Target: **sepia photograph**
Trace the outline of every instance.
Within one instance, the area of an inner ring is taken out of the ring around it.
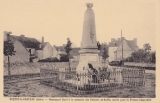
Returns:
[[[59,98],[66,97],[109,98],[127,98],[131,100],[130,98],[142,98],[156,98],[156,49],[156,2],[151,0],[74,0],[2,0],[0,3],[0,31],[3,37],[2,40],[3,48],[2,61],[2,75],[3,79],[2,83],[3,85],[1,94],[6,98],[19,97],[42,97],[49,98],[53,97]]]

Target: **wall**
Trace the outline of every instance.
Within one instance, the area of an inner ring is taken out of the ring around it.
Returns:
[[[43,59],[43,50],[36,50],[36,56],[37,56],[39,60]]]
[[[53,47],[53,57],[56,57],[58,54],[58,52],[56,48],[55,47],[54,45]]]
[[[45,47],[43,49],[43,59],[48,58],[53,56],[53,48],[52,47],[48,42]]]
[[[123,57],[124,59],[130,56],[131,56],[132,51],[133,52],[125,40],[123,42]],[[114,59],[118,60],[122,60],[122,45],[120,45],[117,50],[116,55],[115,53],[116,58]]]
[[[109,62],[116,60],[115,59],[114,51],[115,52],[117,48],[118,47],[109,47],[109,53],[108,51],[109,55]]]
[[[10,61],[11,63],[20,62],[29,62],[29,57],[30,57],[29,53],[19,41],[15,41],[14,44],[15,49],[14,50],[16,51],[15,55],[11,56],[10,57]],[[5,55],[4,57],[4,62],[7,63],[8,63],[8,59]]]

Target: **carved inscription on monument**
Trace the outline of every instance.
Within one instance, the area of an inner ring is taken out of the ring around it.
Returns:
[[[93,44],[93,42],[94,34],[90,28],[90,37]]]

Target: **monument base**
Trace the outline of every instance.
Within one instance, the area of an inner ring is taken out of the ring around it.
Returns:
[[[93,68],[95,68],[97,70],[103,66],[100,64],[99,57],[98,53],[82,53],[84,54],[80,54],[79,63],[76,69],[76,71],[79,76],[78,77],[81,84],[82,85],[88,84],[89,82],[90,80],[91,82],[91,77],[89,77],[87,76],[89,71],[90,70],[91,71],[89,67],[88,64],[88,63],[92,64]],[[85,74],[87,75],[84,75]]]
[[[102,67],[102,64],[100,62],[100,58],[98,54],[88,53],[84,53],[86,54],[80,54],[79,63],[77,67],[76,71],[80,71],[83,70],[84,66],[86,68],[88,68],[88,63],[92,64],[93,68],[97,69],[97,70]]]

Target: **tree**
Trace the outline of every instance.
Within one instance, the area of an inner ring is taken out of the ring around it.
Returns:
[[[149,43],[147,43],[143,45],[143,49],[146,53],[146,60],[148,56],[149,59],[150,57],[151,59],[151,53],[150,55],[151,47]],[[150,63],[150,58],[149,61]]]
[[[10,76],[11,75],[10,70],[10,56],[15,55],[16,50],[15,52],[14,49],[14,45],[10,38],[10,36],[11,32],[4,32],[4,35],[8,36],[7,37],[7,38],[4,42],[4,51],[3,52],[4,56],[7,56],[8,58],[8,75]]]
[[[67,38],[67,43],[65,47],[65,51],[67,55],[68,60],[70,56],[70,52],[72,49],[71,44],[72,46],[72,44],[69,38]],[[70,67],[70,59],[69,61],[69,69]]]
[[[150,53],[151,57],[151,62],[155,63],[156,61],[156,52],[152,52]]]
[[[105,64],[107,58],[109,57],[107,47],[106,45],[103,45],[103,51],[102,58],[104,61]]]
[[[136,52],[132,52],[131,54],[131,58],[132,57],[134,62],[135,62],[136,54]]]
[[[144,52],[145,51],[148,53],[150,53],[151,49],[151,47],[149,43],[147,43],[143,45]]]
[[[146,57],[147,53],[144,51],[146,50],[140,49],[137,51],[132,53],[132,56],[134,56],[134,59],[139,59],[139,62],[143,62],[141,61]]]

